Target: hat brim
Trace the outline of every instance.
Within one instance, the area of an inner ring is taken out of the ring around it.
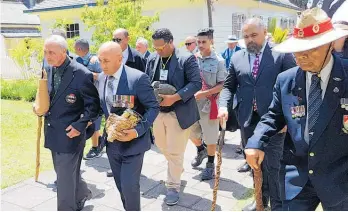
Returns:
[[[237,40],[226,40],[225,43],[237,43],[239,41]]]
[[[292,37],[276,46],[273,49],[273,51],[281,53],[293,53],[305,51],[313,49],[318,47],[332,42],[338,39],[348,35],[348,30],[334,29],[324,34],[302,39]]]

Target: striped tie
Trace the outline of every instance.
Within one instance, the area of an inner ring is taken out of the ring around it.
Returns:
[[[114,88],[115,90],[114,82],[116,78],[113,76],[109,76],[107,82],[107,90],[108,88],[107,93],[106,102],[109,109],[112,108],[113,103],[114,101],[113,102]]]
[[[308,101],[309,99],[308,106],[308,125],[309,139],[309,143],[313,137],[314,133],[315,125],[317,122],[319,117],[319,113],[320,107],[322,103],[322,92],[320,84],[320,78],[316,75],[312,75],[310,87]]]
[[[252,75],[254,78],[255,79],[256,79],[258,74],[260,62],[260,53],[259,53],[255,55],[257,56],[256,57],[253,64]],[[257,107],[256,100],[254,97],[253,102],[253,111],[257,111]]]

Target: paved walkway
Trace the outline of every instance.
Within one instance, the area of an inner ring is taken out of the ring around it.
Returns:
[[[192,143],[189,142],[185,156],[185,171],[182,177],[181,198],[179,202],[176,206],[169,207],[162,202],[165,196],[165,187],[163,182],[166,178],[167,163],[163,155],[154,147],[145,154],[144,162],[141,179],[141,200],[142,210],[162,211],[183,211],[200,210],[209,211],[212,203],[212,189],[214,185],[214,180],[200,182],[200,173],[206,161],[198,169],[193,169],[189,162],[194,158],[196,150]],[[226,133],[226,143],[223,148],[223,157],[220,186],[219,187],[216,210],[241,210],[242,207],[252,199],[252,179],[249,173],[239,173],[235,170],[243,161],[243,157],[234,152],[240,141],[240,135],[238,130],[236,133]],[[40,173],[39,182],[36,183],[33,178],[27,180],[1,191],[2,196],[1,201],[1,210],[33,210],[38,211],[47,210],[52,211],[56,210],[57,204],[55,188],[53,184],[55,177],[54,171]],[[118,190],[116,188],[113,178],[107,178],[106,174],[109,164],[105,153],[103,157],[89,161],[83,161],[82,166],[82,176],[87,182],[93,194],[93,198],[87,202],[84,210],[89,211],[104,211],[123,210],[122,204]]]

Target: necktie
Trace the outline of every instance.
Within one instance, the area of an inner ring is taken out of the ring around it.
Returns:
[[[114,83],[116,79],[114,76],[109,76],[107,82],[107,93],[106,102],[109,109],[112,107],[113,101],[114,90],[115,88]]]
[[[320,78],[316,75],[312,75],[310,89],[309,88],[308,107],[308,127],[309,137],[309,141],[310,143],[312,136],[313,138],[315,125],[316,124],[319,117],[319,113],[320,107],[322,103],[322,92],[320,84]]]
[[[259,53],[255,55],[257,56],[256,57],[253,64],[252,76],[253,76],[255,80],[256,78],[259,70],[260,58],[260,53]],[[253,111],[257,111],[257,107],[256,100],[254,97],[253,102]]]
[[[61,77],[59,73],[58,72],[59,69],[55,67],[52,68],[53,80],[53,85],[52,92],[54,96],[57,91],[61,82]]]
[[[258,54],[260,53],[256,54],[256,57],[253,64],[252,74],[255,80],[256,78],[259,70],[260,58],[260,54]]]

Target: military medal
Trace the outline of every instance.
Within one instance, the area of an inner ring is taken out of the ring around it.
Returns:
[[[344,133],[348,134],[348,115],[343,115],[343,128],[342,129]]]
[[[113,98],[113,107],[128,108],[133,108],[134,106],[134,96],[130,95],[114,95]]]
[[[295,107],[291,107],[291,112],[293,120],[294,119],[296,118],[296,108]]]

